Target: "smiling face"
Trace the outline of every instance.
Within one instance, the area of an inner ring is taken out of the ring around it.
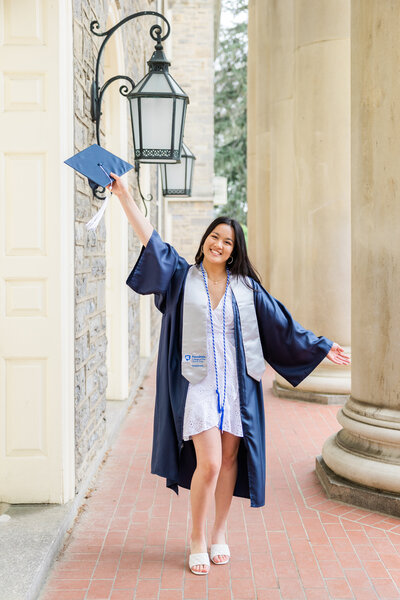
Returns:
[[[223,223],[216,226],[206,239],[203,245],[204,260],[216,265],[226,263],[233,251],[235,242],[235,234],[233,228],[229,225]]]

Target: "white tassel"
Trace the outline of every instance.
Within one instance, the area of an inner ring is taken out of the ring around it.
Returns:
[[[91,231],[96,229],[106,209],[109,199],[110,198],[112,194],[107,189],[107,193],[106,197],[103,202],[102,205],[96,214],[90,219],[86,225],[87,231]]]

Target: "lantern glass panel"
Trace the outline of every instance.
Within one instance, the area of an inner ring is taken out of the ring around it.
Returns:
[[[168,72],[166,75],[168,78],[168,80],[175,94],[179,95],[183,95],[184,93],[183,91],[172,77],[171,77]]]
[[[168,191],[179,191],[183,194],[183,190],[186,186],[185,181],[185,174],[186,160],[182,159],[181,163],[170,165],[166,165],[165,169],[166,171],[167,179]]]
[[[185,184],[186,190],[190,190],[192,180],[192,176],[194,163],[194,159],[192,158],[188,158],[186,162],[187,164],[186,176],[186,180]]]
[[[145,83],[147,78],[147,74],[145,77],[140,80],[134,88],[132,92],[133,93],[137,93],[142,90],[141,89]]]
[[[153,98],[141,97],[141,104],[142,134],[143,148],[152,149],[171,149],[171,139],[173,107],[173,98]]]
[[[166,186],[165,174],[166,164],[159,164],[161,176],[161,181],[163,193],[165,192]]]
[[[171,93],[171,88],[164,74],[162,73],[157,73],[151,75],[141,90],[142,93]]]
[[[140,132],[139,128],[138,107],[138,100],[139,99],[135,98],[130,100],[130,104],[131,116],[133,132],[134,143],[135,149],[141,147],[139,134]]]
[[[182,130],[181,123],[182,125],[182,119],[184,108],[184,99],[176,99],[175,126],[174,144],[174,148],[178,149],[180,145]]]

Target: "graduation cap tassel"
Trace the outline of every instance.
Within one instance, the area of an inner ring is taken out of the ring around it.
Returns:
[[[107,194],[104,200],[102,205],[95,215],[90,219],[86,225],[87,231],[91,231],[96,229],[105,211],[110,197],[111,197],[112,193],[107,190]]]
[[[108,202],[109,198],[112,194],[112,186],[113,180],[104,168],[102,163],[98,163],[98,166],[108,178],[111,184],[109,189],[105,187],[106,196],[102,205],[98,212],[92,217],[86,225],[87,231],[95,230],[97,227],[106,209]]]

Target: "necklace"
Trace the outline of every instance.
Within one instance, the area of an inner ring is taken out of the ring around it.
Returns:
[[[226,281],[225,278],[217,280],[212,280],[209,275],[207,278],[209,283],[210,282],[214,284],[216,284]]]
[[[219,389],[218,372],[216,354],[214,330],[210,295],[203,265],[201,262],[201,269],[207,295],[212,337],[216,383],[216,391],[218,406],[218,411],[221,415],[219,426],[219,430],[223,431],[224,408],[226,397],[226,344],[225,327],[226,319],[225,317],[226,299],[229,283],[230,272],[227,268],[227,277],[226,286],[224,294],[223,307],[223,338],[224,360],[224,384],[223,401],[221,401]]]
[[[214,281],[214,280],[209,279],[210,282],[215,285],[221,283],[225,281],[221,279],[221,280]]]

